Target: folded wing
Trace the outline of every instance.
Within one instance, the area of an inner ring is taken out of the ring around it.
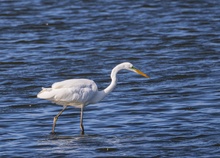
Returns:
[[[59,82],[53,84],[51,88],[42,88],[42,90],[37,96],[38,98],[45,99],[49,100],[56,103],[60,105],[70,105],[78,107],[78,106],[85,105],[89,104],[92,99],[96,94],[98,90],[96,84],[95,85],[94,81],[85,79],[70,79],[72,80],[67,80]]]

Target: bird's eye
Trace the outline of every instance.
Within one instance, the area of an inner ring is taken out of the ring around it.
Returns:
[[[131,66],[131,69],[135,69],[135,67],[133,66]]]

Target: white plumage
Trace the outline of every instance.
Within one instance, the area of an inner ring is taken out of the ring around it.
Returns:
[[[67,106],[74,106],[80,108],[81,108],[82,104],[84,106],[89,104],[92,103],[93,98],[96,94],[98,91],[98,89],[94,81],[86,79],[69,79],[71,80],[60,81],[62,82],[57,82],[52,85],[52,88],[42,88],[42,90],[37,96],[38,98],[45,99],[49,100],[57,104]]]
[[[71,79],[59,82],[54,83],[51,87],[52,88],[42,88],[42,90],[38,93],[37,97],[43,99],[49,100],[57,104],[62,105],[63,105],[63,109],[54,117],[52,132],[53,133],[54,133],[56,122],[58,118],[66,108],[68,106],[72,106],[76,107],[81,108],[81,114],[80,121],[81,133],[84,134],[83,119],[83,110],[85,105],[96,103],[100,101],[108,94],[114,89],[117,83],[117,76],[116,76],[119,71],[123,69],[129,70],[137,73],[147,78],[149,78],[149,76],[148,76],[139,70],[133,67],[134,66],[130,63],[126,62],[118,65],[112,70],[111,74],[111,78],[112,80],[110,85],[105,89],[99,92],[97,86],[94,81],[86,79]]]

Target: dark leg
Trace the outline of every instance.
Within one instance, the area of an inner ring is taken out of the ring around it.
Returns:
[[[83,105],[81,108],[81,114],[80,121],[81,135],[84,135],[84,131],[83,120]]]
[[[68,106],[63,106],[63,109],[54,117],[52,130],[52,134],[56,133],[54,132],[55,130],[56,122],[58,118],[63,112],[67,107]]]

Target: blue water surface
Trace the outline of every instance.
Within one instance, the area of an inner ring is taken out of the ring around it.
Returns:
[[[0,2],[1,11],[0,16],[0,95],[0,157],[112,157],[198,157],[203,158],[210,157],[214,158],[220,156],[220,128],[219,124],[220,114],[219,104],[220,100],[220,21],[220,1],[216,0],[187,1],[162,1],[158,0],[152,1],[111,0],[103,1],[98,0],[54,1],[35,0],[31,1],[5,1]],[[121,71],[118,75],[119,80],[117,88],[101,102],[85,108],[84,119],[85,135],[80,135],[79,120],[81,110],[71,107],[67,108],[57,122],[55,135],[50,134],[52,127],[53,118],[63,107],[45,100],[40,100],[36,96],[42,87],[50,87],[54,82],[74,78],[86,78],[94,80],[101,91],[110,84],[110,74],[113,67],[120,63],[126,61],[132,63],[138,68],[149,75],[149,80],[131,72]]]

